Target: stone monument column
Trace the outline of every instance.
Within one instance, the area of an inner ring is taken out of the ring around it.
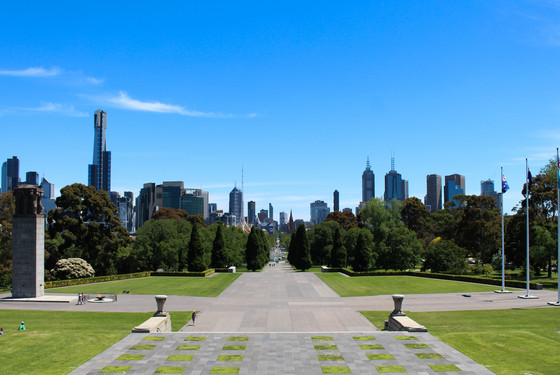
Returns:
[[[13,220],[12,243],[12,298],[32,298],[44,296],[44,231],[45,223],[41,198],[44,191],[37,186],[31,185],[21,185],[13,190],[16,211]]]

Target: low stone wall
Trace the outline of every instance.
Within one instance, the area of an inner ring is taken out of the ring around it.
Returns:
[[[132,333],[147,333],[168,332],[172,332],[171,323],[171,319],[169,315],[167,316],[160,316],[152,317],[140,325],[136,327],[132,330]]]
[[[416,322],[412,319],[406,316],[390,316],[387,325],[387,329],[390,331],[398,331],[419,332],[427,332],[427,329],[423,326]]]

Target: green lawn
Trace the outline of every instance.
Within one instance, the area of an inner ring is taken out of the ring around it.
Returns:
[[[129,290],[131,294],[161,294],[170,295],[193,296],[216,297],[241,275],[238,273],[218,273],[210,277],[180,277],[156,276],[145,278],[131,279],[81,285],[59,288],[53,288],[45,290],[48,293],[103,293],[122,294],[123,290]]]
[[[560,309],[552,307],[549,308],[470,311],[432,312],[421,312],[407,313],[407,315],[427,328],[430,333],[487,368],[499,375],[527,374],[540,375],[558,373],[558,353],[560,353],[560,321]],[[388,316],[387,312],[368,311],[361,313],[378,327],[383,327],[383,322]]]
[[[414,294],[437,293],[454,293],[477,292],[485,292],[500,289],[497,286],[428,278],[408,276],[378,276],[350,277],[344,276],[338,273],[316,273],[318,277],[342,297],[396,294]]]
[[[2,344],[0,353],[2,374],[66,374],[87,361],[129,334],[133,327],[140,324],[152,316],[152,313],[127,313],[46,311],[16,310],[0,310],[0,327],[4,328],[5,333],[0,339]],[[182,312],[177,313],[171,312],[172,324],[177,330],[189,321],[190,316]],[[21,320],[25,321],[27,331],[16,331]]]

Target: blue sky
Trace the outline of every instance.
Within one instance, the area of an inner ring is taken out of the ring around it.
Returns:
[[[427,174],[465,174],[467,194],[480,194],[480,181],[491,178],[498,188],[501,165],[512,189],[505,196],[506,211],[520,202],[527,157],[534,175],[554,155],[560,143],[560,1],[442,1],[264,2],[81,2],[59,5],[31,1],[5,3],[0,18],[0,161],[18,155],[21,175],[33,169],[60,187],[76,182],[87,183],[87,165],[93,161],[93,113],[100,108],[108,113],[107,149],[112,152],[112,188],[117,191],[132,190],[136,196],[144,183],[183,180],[186,186],[208,190],[220,209],[228,210],[228,196],[235,183],[240,187],[242,165],[244,170],[245,201],[256,200],[258,210],[274,205],[276,221],[280,212],[293,210],[295,218],[309,219],[309,203],[320,198],[332,206],[332,192],[338,189],[342,207],[356,207],[361,197],[361,175],[369,155],[376,180],[376,196],[383,196],[385,175],[390,169],[391,153],[395,154],[396,170],[409,180],[409,194],[424,199]]]

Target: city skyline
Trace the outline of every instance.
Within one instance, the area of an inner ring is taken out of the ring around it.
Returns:
[[[1,161],[16,155],[20,161],[20,178],[27,171],[36,171],[54,184],[57,190],[71,183],[88,181],[86,165],[91,164],[92,118],[97,108],[107,112],[110,119],[106,148],[112,152],[111,191],[139,193],[146,182],[184,181],[186,186],[204,189],[221,210],[228,211],[229,191],[244,178],[244,202],[255,201],[258,211],[271,203],[277,212],[293,212],[295,218],[309,219],[309,203],[319,200],[330,202],[334,189],[340,192],[340,208],[355,208],[361,200],[361,177],[367,156],[376,175],[375,197],[384,196],[383,176],[390,170],[391,151],[395,153],[402,178],[409,181],[409,195],[424,200],[427,174],[466,176],[466,194],[479,194],[481,181],[492,179],[498,187],[501,165],[512,189],[503,197],[506,214],[522,200],[526,156],[533,175],[554,155],[559,143],[560,79],[555,72],[560,61],[559,4],[552,2],[476,2],[463,3],[369,4],[296,4],[247,6],[230,4],[186,4],[170,1],[164,9],[142,1],[133,9],[120,4],[101,7],[95,22],[105,27],[91,28],[91,10],[87,3],[70,7],[42,4],[7,4],[0,28],[3,38],[0,72],[0,123],[3,133]]]

